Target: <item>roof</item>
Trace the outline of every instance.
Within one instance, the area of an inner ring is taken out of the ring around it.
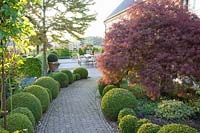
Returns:
[[[105,19],[107,20],[122,12],[128,8],[129,6],[133,4],[134,0],[123,0],[119,6]]]

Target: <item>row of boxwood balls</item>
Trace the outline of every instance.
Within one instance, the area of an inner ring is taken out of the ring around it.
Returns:
[[[76,80],[83,79],[88,77],[88,70],[82,67],[80,67],[73,70],[73,74],[71,71],[67,70],[63,70],[60,72],[55,73],[50,75],[51,76],[44,76],[37,79],[33,84],[33,85],[25,87],[23,91],[15,94],[7,99],[7,108],[9,112],[9,115],[7,115],[7,129],[9,132],[13,132],[18,130],[24,132],[30,133],[34,133],[34,127],[39,120],[41,119],[42,115],[42,113],[46,111],[51,101],[56,98],[59,92],[60,88],[66,87],[74,81]],[[0,120],[0,124],[2,127],[3,123],[3,119]],[[25,129],[27,131],[22,131]],[[12,108],[13,110],[10,109]]]
[[[136,116],[135,110],[137,106],[137,100],[135,96],[128,90],[122,88],[118,88],[114,85],[109,85],[103,88],[101,93],[102,97],[101,106],[103,113],[107,118],[113,121],[114,121],[118,120],[119,124],[119,128],[121,133],[198,133],[198,131],[197,130],[186,125],[178,124],[171,124],[165,125],[162,127],[158,125],[151,123],[150,120],[146,119],[138,119]]]

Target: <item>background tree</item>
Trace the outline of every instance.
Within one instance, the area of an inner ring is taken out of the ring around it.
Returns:
[[[10,50],[15,50],[16,47],[19,47],[23,44],[21,43],[25,44],[25,39],[27,36],[27,34],[32,34],[32,32],[33,28],[27,19],[23,16],[24,14],[24,6],[25,4],[26,6],[27,2],[26,0],[21,1],[17,0],[1,0],[0,3],[0,49],[1,71],[0,76],[1,74],[1,96],[2,100],[1,98],[1,105],[2,113],[4,117],[4,127],[6,130],[6,87],[6,80],[10,79],[11,75],[8,74],[13,74],[12,68],[19,62],[16,57],[18,57],[14,54],[11,53],[15,51],[9,51],[8,46],[13,46],[13,49]]]
[[[90,22],[95,20],[95,15],[90,13],[89,7],[95,3],[91,0],[43,0],[41,4],[35,3],[30,2],[27,7],[27,9],[29,12],[28,16],[27,16],[30,20],[35,26],[37,30],[38,33],[42,34],[43,37],[41,38],[44,46],[43,48],[44,52],[44,62],[46,62],[46,55],[45,53],[46,49],[45,45],[46,46],[50,43],[65,44],[69,42],[70,38],[69,35],[70,36],[77,39],[81,39],[81,35],[83,35],[85,30],[88,28]],[[44,64],[44,74],[46,74],[46,66],[45,68],[46,63],[42,63]]]
[[[153,99],[155,99],[159,97],[161,93],[170,93],[175,92],[179,89],[185,90],[183,86],[177,89],[177,87],[173,80],[181,76],[182,77],[187,76],[195,82],[198,82],[200,78],[200,27],[200,18],[184,9],[175,1],[167,0],[148,0],[144,2],[139,1],[134,5],[133,5],[128,13],[128,19],[115,24],[111,27],[106,35],[104,47],[105,51],[98,59],[98,66],[104,74],[103,81],[107,83],[119,82],[122,78],[128,75],[132,83],[138,82],[145,86],[146,94]],[[190,87],[185,89],[191,89]]]
[[[89,37],[85,37],[83,41],[84,44],[92,45],[96,46],[94,45],[98,46],[101,46],[103,42],[103,38],[101,37],[95,36],[91,36]]]

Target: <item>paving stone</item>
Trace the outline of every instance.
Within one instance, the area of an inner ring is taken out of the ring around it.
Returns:
[[[100,109],[99,98],[98,100],[97,91],[97,86],[96,81],[100,78],[101,74],[96,68],[92,67],[88,68],[90,78],[82,80],[77,81],[70,85],[66,88],[63,88],[60,92],[58,96],[51,104],[48,110],[43,116],[40,126],[38,126],[37,131],[39,133],[113,133],[113,131],[112,127],[108,124],[103,115]],[[74,61],[70,60],[72,64],[72,65],[69,64],[65,65],[61,64],[62,68],[67,68],[71,69],[73,66]],[[66,61],[62,60],[61,62],[67,62],[67,59]]]

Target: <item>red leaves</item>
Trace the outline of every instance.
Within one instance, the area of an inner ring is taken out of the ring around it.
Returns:
[[[106,35],[105,42],[105,53],[100,56],[97,60],[98,66],[102,71],[104,76],[103,81],[107,83],[118,82],[128,73],[126,72],[133,69],[139,78],[141,83],[145,86],[147,95],[153,99],[159,97],[161,92],[167,92],[175,89],[175,86],[172,81],[174,77],[175,79],[178,75],[189,76],[198,81],[200,78],[200,20],[199,18],[183,9],[171,0],[148,0],[148,2],[142,2],[132,6],[128,13],[130,20],[124,20],[112,26]],[[135,77],[130,75],[129,75],[131,77]]]

